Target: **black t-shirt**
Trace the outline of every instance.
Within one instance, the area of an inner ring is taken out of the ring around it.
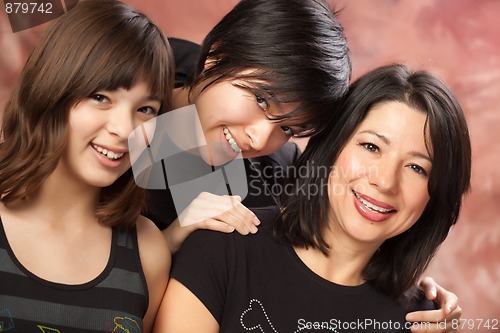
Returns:
[[[248,187],[248,193],[241,203],[253,211],[271,209],[279,204],[279,198],[283,189],[280,185],[289,174],[289,168],[296,160],[301,153],[295,143],[288,143],[273,154],[256,158],[244,159],[244,163]],[[150,219],[162,230],[169,226],[177,217],[180,212],[176,211],[171,192],[169,188],[158,190],[146,190],[146,207],[143,214]],[[182,86],[187,78],[191,76],[199,54],[199,45],[185,40],[174,38],[169,38],[175,57],[176,69],[175,78],[177,87]],[[172,163],[172,159],[162,160],[152,167],[158,170],[165,169],[165,163]],[[166,176],[164,182],[168,188],[168,181]],[[186,159],[186,154],[182,159]]]
[[[416,310],[434,309],[433,303],[420,297],[411,301],[397,302],[382,294],[368,284],[353,287],[339,285],[322,278],[309,269],[297,255],[291,246],[278,243],[272,236],[272,223],[264,223],[257,234],[244,236],[237,233],[227,234],[203,230],[193,233],[185,242],[174,258],[171,276],[188,288],[208,309],[220,325],[220,332],[234,333],[252,331],[269,333],[316,332],[408,332],[404,318],[406,313]],[[270,211],[256,213],[264,221],[270,219]]]

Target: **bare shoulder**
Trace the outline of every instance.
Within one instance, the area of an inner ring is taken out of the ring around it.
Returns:
[[[136,225],[138,238],[139,248],[141,255],[141,261],[143,257],[151,257],[156,260],[161,258],[161,257],[165,259],[170,263],[171,254],[166,242],[165,238],[162,233],[152,221],[145,217],[140,216],[137,221]],[[157,261],[156,264],[162,263]]]
[[[140,216],[136,224],[140,258],[143,270],[147,281],[149,297],[149,304],[147,312],[144,318],[144,324],[145,332],[151,331],[155,317],[167,286],[170,269],[171,259],[171,254],[164,236],[154,223],[145,217]]]

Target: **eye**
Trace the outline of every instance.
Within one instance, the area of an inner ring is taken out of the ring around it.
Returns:
[[[293,136],[295,133],[293,129],[287,126],[281,126],[281,128],[286,135],[289,136]]]
[[[100,103],[108,103],[110,102],[109,98],[104,95],[100,94],[94,94],[90,96],[90,98]]]
[[[258,105],[262,110],[267,111],[269,107],[269,104],[265,98],[261,96],[256,94],[255,97],[256,97],[256,101]]]
[[[424,176],[428,176],[428,174],[426,170],[420,166],[416,164],[412,164],[408,166],[417,173],[422,175]]]
[[[143,113],[147,115],[157,115],[158,111],[154,108],[149,106],[146,106],[139,108],[138,111],[139,112]]]
[[[379,151],[379,147],[376,145],[372,143],[366,142],[368,143],[361,143],[360,145],[364,147],[366,149],[371,152],[377,152]]]

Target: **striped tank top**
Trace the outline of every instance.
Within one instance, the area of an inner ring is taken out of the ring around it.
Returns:
[[[143,331],[142,319],[146,312],[148,304],[148,295],[145,277],[140,263],[136,230],[124,228],[113,228],[111,252],[106,268],[98,277],[91,281],[80,285],[67,285],[46,281],[29,272],[16,258],[7,240],[1,219],[0,220],[0,332],[43,332],[47,333],[94,332],[127,332],[134,333]]]

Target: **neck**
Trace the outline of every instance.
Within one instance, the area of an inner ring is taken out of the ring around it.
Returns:
[[[66,226],[87,228],[90,224],[94,225],[96,221],[95,214],[96,205],[100,194],[100,188],[84,186],[77,182],[72,182],[65,178],[60,177],[56,169],[42,184],[37,191],[25,199],[20,199],[5,206],[4,207],[21,219],[27,221],[36,221],[36,223],[44,223],[49,224],[54,227],[66,227]]]
[[[299,257],[309,269],[323,278],[337,284],[347,286],[355,286],[365,283],[362,273],[374,253],[378,247],[369,246],[367,247],[355,247],[339,239],[331,239],[328,243],[332,245],[328,252],[328,256],[324,255],[319,249],[308,248],[308,249],[295,247],[294,249]]]

